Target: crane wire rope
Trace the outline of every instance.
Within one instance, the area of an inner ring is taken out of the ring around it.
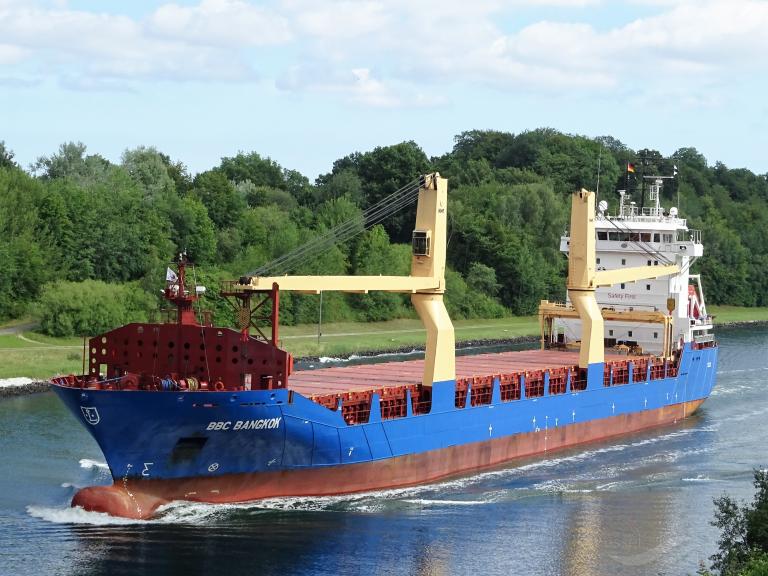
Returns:
[[[254,276],[265,275],[270,272],[275,273],[292,269],[315,258],[325,250],[339,243],[344,242],[359,234],[416,201],[418,197],[417,193],[423,182],[422,177],[412,181],[365,210],[362,215],[345,221],[317,237],[287,253],[263,265],[249,274]]]

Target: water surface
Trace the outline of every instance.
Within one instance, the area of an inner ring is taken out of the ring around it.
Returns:
[[[156,521],[136,522],[70,509],[67,504],[78,487],[110,481],[103,457],[88,434],[51,393],[0,400],[0,574],[46,574],[116,576],[124,574],[362,574],[429,575],[474,574],[492,575],[691,574],[714,552],[717,531],[708,525],[713,513],[712,498],[726,492],[739,497],[751,497],[752,468],[768,465],[765,443],[768,415],[768,327],[720,328],[718,335],[721,346],[717,387],[698,414],[680,425],[559,453],[545,460],[532,460],[472,477],[421,487],[342,497],[273,499],[245,505],[172,504]]]

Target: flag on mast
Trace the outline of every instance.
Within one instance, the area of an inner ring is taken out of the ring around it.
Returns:
[[[170,283],[177,282],[178,278],[177,274],[171,269],[167,267],[166,277],[166,281]]]
[[[627,163],[627,172],[630,173],[635,173],[635,165],[632,163]]]

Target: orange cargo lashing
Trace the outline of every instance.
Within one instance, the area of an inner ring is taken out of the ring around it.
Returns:
[[[535,398],[544,396],[544,371],[532,371],[525,373],[525,392],[526,398]]]
[[[500,375],[500,390],[501,400],[505,402],[508,401],[519,400],[521,397],[520,373],[514,373],[512,374],[504,374]]]
[[[566,368],[555,368],[549,370],[549,394],[553,395],[566,393],[568,372]]]

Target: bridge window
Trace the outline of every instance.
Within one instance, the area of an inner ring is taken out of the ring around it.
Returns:
[[[654,233],[653,236],[653,241],[656,242],[660,242],[660,234],[658,233]]]
[[[599,231],[598,230],[597,235],[598,240],[607,240],[608,238],[608,233],[605,231]]]
[[[641,232],[640,235],[640,240],[643,242],[650,242],[651,240],[651,233],[647,232]]]
[[[621,262],[622,265],[626,265],[626,259],[622,259]]]
[[[625,283],[621,283],[620,287],[621,287],[622,290],[625,289]]]
[[[633,335],[633,331],[628,331],[628,337],[632,337]]]
[[[658,337],[658,332],[654,332],[653,335],[654,339],[657,339]]]
[[[646,284],[646,288],[649,292],[651,289],[651,284]]]

